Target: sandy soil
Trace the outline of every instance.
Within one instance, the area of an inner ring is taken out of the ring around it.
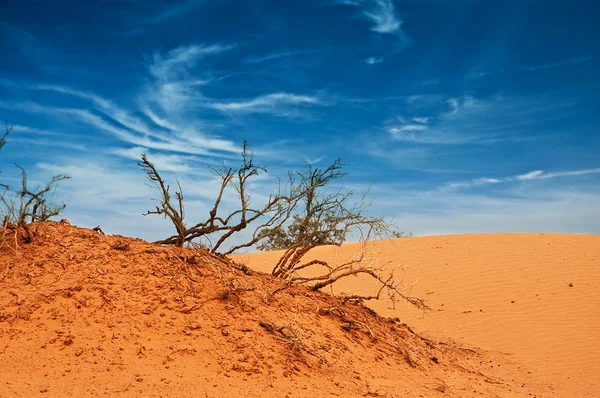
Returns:
[[[386,302],[369,303],[371,307],[384,316],[398,317],[424,336],[433,339],[447,338],[485,350],[490,355],[512,360],[519,368],[516,376],[510,374],[513,370],[494,363],[499,372],[497,376],[505,379],[528,380],[538,396],[572,397],[600,397],[600,235],[522,234],[484,234],[409,238],[378,242],[371,247],[390,270],[395,268],[412,295],[425,298],[434,311],[424,313],[402,303],[391,309]],[[279,253],[273,252],[239,256],[239,260],[258,270],[269,270]],[[352,256],[358,245],[345,245],[341,248],[318,248],[312,255],[333,262]],[[366,292],[375,289],[373,282],[363,278],[353,278],[335,287],[337,292]],[[505,391],[500,396],[513,396]]]
[[[284,283],[263,273],[242,269],[230,260],[201,251],[159,247],[137,239],[103,235],[62,222],[34,226],[37,234],[32,244],[14,238],[14,231],[4,229],[0,245],[0,397],[76,397],[87,396],[146,397],[374,397],[549,397],[594,396],[596,387],[593,376],[598,374],[598,236],[497,235],[415,238],[377,243],[372,249],[393,266],[403,264],[411,266],[403,273],[406,283],[416,281],[411,294],[425,296],[435,311],[423,314],[403,304],[392,310],[381,303],[373,305],[383,316],[363,306],[346,303],[332,295],[295,286],[275,293]],[[238,257],[259,268],[266,268],[276,253]],[[335,289],[358,292],[375,287],[369,282],[354,280]],[[350,244],[337,253],[326,250],[317,254],[334,258],[351,254],[355,248]]]

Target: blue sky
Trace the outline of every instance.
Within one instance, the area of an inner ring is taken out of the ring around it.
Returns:
[[[69,204],[64,216],[82,227],[101,225],[108,232],[154,239],[171,232],[168,222],[140,214],[154,205],[136,161],[145,151],[169,179],[179,177],[188,201],[188,218],[190,223],[206,214],[217,187],[206,166],[237,163],[240,144],[247,138],[258,162],[270,169],[252,185],[257,203],[275,186],[275,177],[308,162],[325,167],[340,156],[348,169],[345,187],[360,190],[372,186],[373,214],[389,217],[404,230],[418,235],[483,232],[557,232],[600,233],[600,119],[599,104],[600,32],[596,22],[600,3],[586,0],[313,0],[293,1],[179,0],[62,1],[55,2],[3,0],[0,10],[0,117],[16,127],[0,159],[3,180],[11,182],[17,178],[14,161],[25,167],[34,183],[62,171],[74,177],[60,186],[56,196]]]

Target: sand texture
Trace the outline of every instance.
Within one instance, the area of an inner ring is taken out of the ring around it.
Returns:
[[[263,273],[243,269],[229,260],[201,251],[153,246],[138,239],[103,235],[62,222],[36,225],[37,236],[32,243],[15,242],[9,230],[0,247],[0,397],[70,397],[93,396],[128,397],[356,397],[427,397],[596,396],[598,368],[598,297],[600,237],[594,236],[544,235],[482,235],[403,239],[377,243],[373,248],[389,266],[408,265],[402,274],[406,284],[415,282],[411,294],[426,298],[433,310],[424,314],[400,302],[394,310],[384,302],[372,304],[378,314],[363,306],[347,303],[324,292],[312,292],[304,287],[294,287],[272,294],[284,283]],[[266,270],[277,252],[237,257],[253,267]],[[371,289],[373,283],[354,279],[336,287],[339,291]],[[314,253],[336,260],[356,249],[349,244],[336,253],[327,249]]]
[[[433,339],[447,338],[488,351],[506,354],[524,370],[523,376],[528,375],[541,384],[551,387],[547,392],[538,392],[539,396],[574,397],[600,397],[600,235],[525,234],[484,234],[405,238],[373,243],[373,249],[389,269],[395,269],[412,295],[425,298],[433,310],[425,313],[401,302],[393,310],[387,302],[372,302],[368,305],[384,316],[398,317],[423,335]],[[358,245],[345,245],[340,248],[319,248],[313,253],[314,257],[329,259],[333,263],[351,257]],[[376,287],[367,278],[350,278],[336,287],[337,292],[370,292]],[[250,266],[266,271],[279,253],[273,252],[241,256]]]

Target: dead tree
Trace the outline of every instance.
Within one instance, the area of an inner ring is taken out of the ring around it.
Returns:
[[[2,210],[3,225],[12,224],[24,229],[26,234],[24,239],[28,242],[32,240],[32,235],[28,226],[31,223],[44,222],[60,214],[66,207],[65,203],[57,204],[51,203],[48,196],[53,192],[59,182],[70,178],[68,175],[60,174],[53,176],[51,180],[44,185],[38,185],[33,188],[29,188],[27,175],[24,169],[18,165],[14,165],[21,171],[21,185],[19,189],[12,189],[8,184],[0,184],[3,189],[0,199]],[[0,140],[0,150],[7,142],[7,138],[13,129],[6,124],[6,132]]]
[[[367,216],[363,213],[370,204],[364,195],[357,203],[351,203],[355,192],[338,190],[333,192],[328,192],[332,183],[346,175],[342,170],[342,162],[338,159],[331,166],[323,170],[307,165],[303,171],[297,173],[300,196],[297,212],[293,214],[293,222],[287,227],[287,235],[291,243],[272,270],[273,275],[287,280],[293,273],[317,263],[301,263],[304,256],[316,247],[332,245],[339,246],[345,241],[348,234],[354,232],[365,235],[366,239],[375,234],[381,235],[387,231],[389,226],[383,218],[376,218]],[[277,236],[274,230],[272,236]]]
[[[0,201],[2,205],[3,221],[4,224],[13,224],[25,230],[25,241],[30,242],[33,237],[27,224],[49,221],[47,220],[58,215],[65,209],[66,203],[57,204],[51,203],[48,196],[55,188],[58,182],[71,178],[64,174],[55,175],[47,184],[30,189],[28,186],[28,181],[26,172],[20,165],[15,166],[21,170],[21,187],[18,189],[13,189],[9,186],[5,184],[0,184],[5,189],[0,196]]]
[[[242,165],[237,169],[225,166],[211,169],[221,183],[214,203],[206,219],[190,227],[186,226],[184,222],[184,207],[182,189],[178,182],[179,189],[176,193],[177,205],[172,203],[168,186],[162,178],[152,163],[143,155],[139,166],[143,169],[152,185],[161,192],[160,203],[155,210],[149,211],[144,215],[159,214],[169,218],[175,227],[177,234],[153,243],[164,245],[173,245],[179,247],[196,239],[217,235],[215,243],[211,245],[210,252],[218,253],[223,244],[235,234],[243,230],[253,223],[259,224],[254,229],[252,238],[248,241],[232,247],[222,254],[230,254],[241,248],[252,246],[266,237],[261,231],[268,228],[277,228],[287,221],[295,204],[298,200],[298,194],[291,184],[287,186],[288,191],[284,192],[286,188],[279,184],[278,192],[269,196],[266,204],[256,208],[252,206],[248,189],[248,183],[251,178],[267,171],[265,167],[254,164],[253,158],[249,151],[248,144],[244,142],[242,153]],[[226,215],[220,215],[220,206],[227,188],[233,189],[239,201],[239,208]]]
[[[28,184],[27,175],[24,169],[20,165],[15,165],[21,170],[21,188],[15,192],[19,198],[18,202],[17,225],[22,226],[31,223],[44,222],[57,215],[66,208],[66,204],[62,203],[58,205],[49,202],[47,195],[51,193],[59,182],[70,178],[70,176],[63,174],[54,175],[49,182],[42,186],[37,186],[32,189],[28,189]]]
[[[185,213],[184,215],[183,194],[178,180],[177,183],[179,189],[176,193],[177,204],[173,205],[171,202],[170,187],[164,181],[153,164],[148,159],[146,154],[142,154],[142,161],[138,163],[146,175],[151,184],[161,192],[160,207],[157,205],[155,210],[149,210],[143,215],[155,214],[162,215],[170,219],[178,234],[170,238],[173,242],[172,244],[178,247],[182,247],[185,240],[187,230],[184,221]]]
[[[283,243],[287,245],[272,271],[273,275],[288,281],[287,286],[294,284],[306,284],[316,291],[332,285],[341,279],[351,276],[365,275],[374,279],[379,288],[377,294],[369,296],[348,296],[347,299],[359,300],[379,299],[382,292],[387,292],[390,298],[400,297],[420,308],[425,308],[424,301],[406,295],[402,292],[401,283],[396,280],[393,272],[387,271],[379,261],[378,256],[373,254],[368,243],[375,238],[393,236],[394,226],[381,217],[372,217],[365,214],[371,203],[367,198],[367,192],[354,202],[354,192],[341,189],[331,191],[331,185],[347,174],[341,171],[342,165],[339,159],[326,169],[313,168],[310,164],[302,171],[296,174],[298,181],[299,201],[287,229],[281,227],[277,230],[264,231],[268,236],[262,248],[274,248]],[[325,246],[340,246],[350,236],[359,240],[360,244],[352,259],[342,261],[337,264],[331,264],[321,259],[303,260],[314,248]],[[324,270],[318,274],[316,268]]]

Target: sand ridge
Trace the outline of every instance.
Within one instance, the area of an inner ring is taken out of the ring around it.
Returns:
[[[462,397],[547,396],[551,391],[525,374],[520,377],[519,369],[511,358],[448,340],[421,336],[407,324],[380,316],[364,307],[346,303],[328,294],[311,292],[303,287],[294,287],[270,296],[283,283],[265,274],[242,270],[228,260],[205,252],[155,246],[138,239],[102,235],[61,222],[36,225],[37,236],[32,244],[20,243],[18,248],[4,244],[0,250],[0,397],[34,396],[255,397],[269,396],[296,397],[364,396],[417,397],[441,396]]]

